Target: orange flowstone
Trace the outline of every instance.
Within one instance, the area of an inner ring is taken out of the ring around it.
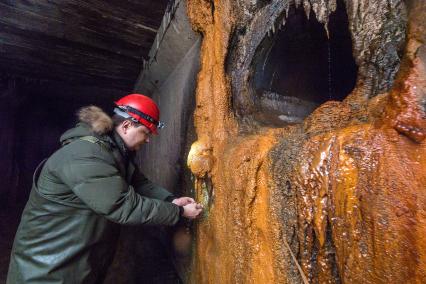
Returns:
[[[297,236],[299,240],[299,260],[305,274],[314,283],[336,283],[335,268],[343,283],[421,283],[426,276],[426,168],[425,113],[418,101],[425,100],[424,38],[426,31],[423,24],[416,25],[426,10],[421,1],[412,6],[411,27],[405,58],[391,93],[365,103],[369,121],[341,127],[339,121],[354,116],[346,103],[326,103],[321,109],[331,108],[336,115],[335,129],[306,138],[303,142],[303,149],[291,174],[291,182],[297,190]],[[201,69],[199,74],[196,95],[195,125],[198,137],[191,150],[188,163],[196,179],[195,184],[197,197],[206,203],[206,217],[198,223],[191,278],[192,283],[285,283],[289,281],[288,268],[284,266],[291,257],[284,247],[283,222],[280,222],[277,205],[272,200],[275,193],[270,153],[281,140],[291,138],[293,128],[264,130],[260,134],[244,135],[238,134],[238,122],[231,109],[231,93],[224,67],[230,33],[234,21],[232,1],[188,0],[188,12],[194,28],[204,34],[201,52]],[[317,110],[305,122],[305,130],[323,128],[324,114]]]

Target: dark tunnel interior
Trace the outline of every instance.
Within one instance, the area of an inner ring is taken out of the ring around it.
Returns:
[[[1,198],[2,205],[25,202],[29,190],[28,186],[31,182],[27,173],[32,171],[40,161],[60,147],[59,140],[60,135],[67,129],[75,125],[76,121],[75,113],[81,106],[95,104],[106,110],[111,111],[114,92],[107,90],[78,86],[72,86],[62,82],[44,81],[10,77],[6,75],[2,77],[1,89],[2,113],[2,129],[8,136],[3,145],[10,148],[9,155],[10,163],[3,163],[14,166],[8,168],[10,178],[20,189],[11,202],[6,198]]]
[[[330,21],[328,25],[329,37],[323,24],[319,23],[312,11],[308,19],[302,7],[297,8],[291,7],[283,27],[283,18],[277,20],[275,33],[269,33],[258,48],[252,66],[253,70],[251,81],[254,90],[256,109],[260,110],[258,118],[277,124],[284,123],[295,123],[300,122],[318,106],[323,103],[330,100],[343,100],[353,89],[356,81],[357,67],[352,55],[352,44],[348,26],[348,19],[343,3],[339,0],[337,9],[330,17]]]
[[[60,147],[59,138],[68,129],[74,126],[77,122],[76,111],[83,106],[94,105],[98,106],[111,115],[114,101],[127,93],[123,90],[107,89],[82,85],[73,85],[66,82],[13,77],[7,74],[2,74],[0,84],[1,89],[0,96],[0,135],[2,147],[0,170],[3,174],[3,185],[0,194],[0,270],[0,282],[5,281],[9,265],[9,255],[12,248],[13,239],[19,223],[21,214],[30,193],[34,170],[42,160],[47,158]],[[107,283],[134,281],[138,284],[140,279],[144,279],[153,283],[166,283],[179,281],[169,253],[170,249],[169,231],[162,227],[144,227],[135,234],[136,228],[130,227],[122,230],[121,235],[125,241],[121,241],[121,246],[117,253],[117,260],[112,267],[112,271],[123,269],[121,262],[126,264],[127,272],[121,276],[111,272],[107,277]],[[132,251],[133,255],[128,255],[125,251]],[[134,258],[144,256],[136,262]]]
[[[111,115],[114,101],[130,93],[141,93],[153,97],[157,104],[161,92],[163,100],[161,116],[168,126],[161,138],[153,137],[151,144],[135,155],[135,162],[149,179],[178,194],[183,179],[176,182],[175,176],[181,177],[183,170],[180,160],[174,162],[185,150],[187,136],[180,135],[185,129],[183,115],[189,116],[192,101],[187,100],[194,93],[199,52],[198,35],[193,32],[186,16],[186,6],[176,1],[97,1],[71,1],[7,1],[1,5],[2,25],[0,29],[0,141],[0,174],[2,181],[0,192],[0,283],[6,282],[13,242],[23,209],[29,198],[34,171],[41,161],[47,158],[60,147],[59,137],[77,123],[76,113],[79,108],[89,105],[96,105]],[[179,273],[185,269],[184,264],[177,268],[171,239],[174,227],[144,226],[123,226],[121,232],[112,232],[119,240],[118,244],[111,244],[111,250],[115,250],[115,258],[107,273],[105,283],[180,283],[182,277]],[[145,77],[141,75],[146,64],[152,67]],[[168,135],[173,137],[173,144],[165,149]],[[183,264],[190,255],[183,254],[178,256]],[[155,60],[149,61],[151,49],[155,51]],[[156,41],[157,32],[165,41]],[[161,149],[163,157],[159,157],[157,149]],[[166,158],[163,151],[169,151]]]
[[[60,147],[59,138],[62,133],[76,123],[75,113],[81,106],[95,104],[106,110],[110,110],[112,98],[118,96],[119,92],[103,89],[84,86],[71,85],[64,82],[18,77],[3,73],[0,76],[0,139],[2,144],[0,171],[2,175],[2,189],[0,193],[0,252],[0,282],[6,275],[8,268],[9,255],[22,210],[26,203],[31,189],[32,175],[38,164]]]

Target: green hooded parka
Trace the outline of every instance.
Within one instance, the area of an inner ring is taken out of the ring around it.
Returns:
[[[60,139],[62,147],[41,164],[34,174],[33,186],[16,234],[11,256],[7,280],[7,284],[32,283],[46,284],[55,283],[101,283],[112,260],[116,245],[120,225],[139,225],[144,224],[157,225],[174,225],[179,220],[180,210],[175,204],[163,201],[174,198],[171,193],[149,181],[136,167],[120,136],[112,130],[112,120],[98,108],[91,106],[81,110],[79,116],[80,122],[76,127],[65,132]]]

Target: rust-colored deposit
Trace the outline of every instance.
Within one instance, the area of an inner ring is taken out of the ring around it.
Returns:
[[[369,99],[358,97],[361,92],[358,88],[343,102],[327,102],[315,110],[303,123],[282,128],[269,128],[264,126],[247,130],[242,119],[234,115],[231,103],[233,97],[225,67],[230,38],[235,22],[241,15],[233,0],[189,0],[188,11],[194,28],[204,35],[196,96],[195,125],[198,139],[192,146],[187,162],[195,178],[197,199],[205,205],[205,216],[197,223],[194,254],[190,278],[192,283],[300,283],[305,275],[310,283],[422,283],[426,277],[426,87],[426,47],[425,4],[421,1],[410,1],[408,7],[410,13],[406,45],[400,69],[390,92],[374,96]],[[359,80],[356,85],[361,88],[363,84]]]
[[[275,142],[273,132],[263,136],[254,136],[241,139],[237,136],[237,124],[230,110],[230,91],[224,71],[224,64],[229,34],[232,23],[231,9],[229,1],[221,1],[212,8],[210,1],[189,1],[188,8],[190,16],[196,29],[202,31],[205,37],[202,46],[202,69],[198,78],[197,97],[195,119],[198,141],[192,146],[188,161],[190,167],[196,178],[197,199],[203,202],[206,208],[205,216],[198,226],[192,281],[196,283],[206,283],[259,282],[266,281],[271,283],[275,282],[273,267],[269,264],[273,263],[273,222],[268,204],[268,187],[267,183],[270,178],[268,174],[266,155]],[[227,20],[216,21],[217,17]]]

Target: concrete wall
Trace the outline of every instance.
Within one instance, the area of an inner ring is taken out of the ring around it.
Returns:
[[[153,137],[148,145],[145,145],[138,155],[139,165],[144,174],[150,179],[178,195],[185,190],[182,185],[186,167],[186,152],[189,146],[195,139],[187,133],[194,133],[192,119],[195,101],[195,85],[199,67],[200,36],[192,31],[186,12],[186,1],[175,1],[164,17],[155,41],[150,53],[150,60],[144,63],[144,69],[135,85],[134,91],[152,97],[159,105],[161,113],[159,118],[166,123],[166,127],[160,131],[158,136]],[[178,256],[173,248],[171,238],[176,228],[140,226],[123,228],[120,238],[120,243],[113,266],[107,277],[106,283],[178,283],[185,278],[186,264],[190,255]]]
[[[177,186],[179,179],[186,164],[186,159],[183,155],[186,141],[188,127],[193,127],[188,123],[191,119],[195,102],[194,98],[196,78],[199,68],[199,54],[201,37],[192,31],[186,13],[186,1],[177,1],[176,11],[163,36],[158,48],[155,43],[150,53],[156,58],[148,62],[135,87],[135,91],[151,96],[159,105],[161,113],[161,120],[166,123],[166,127],[160,131],[160,135],[153,138],[149,145],[145,146],[140,154],[140,162],[142,170],[150,179],[175,192],[180,192]]]

